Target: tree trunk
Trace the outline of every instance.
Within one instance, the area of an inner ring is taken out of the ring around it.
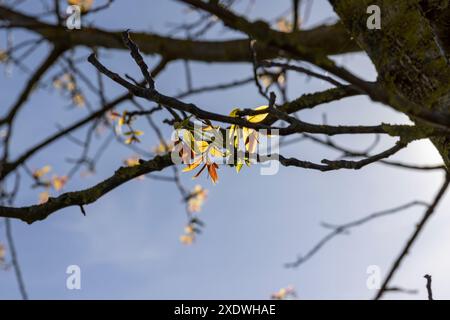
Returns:
[[[450,65],[449,60],[450,36],[450,5],[448,0],[329,0],[355,40],[367,53],[378,71],[379,79],[383,84],[387,92],[399,94],[425,108],[450,111]],[[431,140],[441,155],[447,167],[450,168],[450,140],[448,136]],[[371,5],[378,5],[381,10],[381,29],[368,30],[367,21],[370,15],[366,9]],[[417,124],[425,127],[428,125],[416,119],[410,118]],[[401,112],[400,105],[394,108]]]

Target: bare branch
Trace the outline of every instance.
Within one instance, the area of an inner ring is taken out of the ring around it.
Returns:
[[[135,32],[130,34],[144,54],[159,54],[175,59],[211,62],[250,62],[248,38],[222,41],[199,41],[171,38],[149,33]],[[307,47],[314,48],[328,54],[338,54],[348,52],[355,52],[361,50],[355,42],[348,35],[342,24],[338,23],[331,26],[320,26],[310,30],[303,30],[296,33],[295,41]],[[14,11],[0,4],[0,20],[4,20],[18,28],[23,28],[39,34],[54,43],[67,43],[67,31],[62,27],[45,23],[25,14]],[[70,42],[72,46],[102,47],[123,50],[124,46],[121,40],[121,31],[109,31],[96,28],[85,27],[71,35]],[[269,59],[278,57],[282,53],[266,46],[257,46],[258,56],[262,59]],[[92,38],[92,34],[97,35]]]
[[[304,263],[311,258],[317,253],[331,240],[338,235],[347,233],[351,229],[355,227],[360,226],[378,218],[394,214],[399,212],[410,208],[414,206],[430,206],[426,203],[421,201],[415,201],[390,209],[374,213],[362,218],[345,224],[337,225],[332,225],[327,223],[323,223],[322,226],[332,230],[320,240],[303,256],[299,256],[294,262],[286,263],[285,266],[289,268],[294,268],[299,266]]]
[[[414,231],[411,236],[408,240],[391,267],[380,289],[375,296],[375,300],[379,300],[384,294],[388,286],[390,281],[393,277],[400,266],[403,260],[409,252],[418,237],[423,230],[425,226],[428,221],[432,216],[436,208],[443,197],[445,193],[448,188],[450,181],[450,176],[446,174],[444,182],[438,192],[434,200],[430,206],[426,211],[422,218],[416,226]]]
[[[47,57],[28,81],[24,89],[17,100],[11,108],[8,114],[4,118],[0,119],[0,125],[10,122],[12,122],[16,114],[21,107],[27,100],[29,96],[33,89],[46,71],[53,66],[54,62],[58,59],[65,50],[64,48],[60,47],[54,47]]]
[[[278,158],[281,164],[285,166],[293,166],[308,169],[318,170],[323,172],[336,170],[343,169],[352,169],[357,170],[362,168],[368,165],[389,157],[402,149],[406,147],[407,143],[399,141],[396,145],[380,153],[364,159],[357,161],[345,161],[347,160],[331,161],[326,159],[322,160],[322,164],[313,163],[308,161],[304,161],[294,158],[285,158],[284,156],[280,155],[273,154],[269,156],[261,156],[259,161],[264,161],[273,159]]]
[[[19,263],[17,254],[13,237],[12,232],[11,222],[9,218],[5,218],[5,220],[6,234],[8,243],[8,247],[11,252],[11,255],[12,263],[15,273],[20,293],[23,300],[28,300],[28,295],[25,287],[25,283],[22,275],[21,268]]]
[[[30,224],[36,221],[45,219],[51,214],[63,208],[74,206],[81,206],[89,204],[97,200],[104,195],[124,183],[147,173],[159,171],[171,165],[173,165],[169,155],[164,156],[159,156],[147,161],[141,161],[140,164],[132,167],[120,167],[112,176],[105,180],[90,188],[79,191],[64,193],[55,198],[49,198],[47,202],[42,204],[17,208],[0,206],[0,216],[19,219]]]

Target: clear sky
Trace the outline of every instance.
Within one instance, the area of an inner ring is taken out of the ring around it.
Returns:
[[[326,173],[284,167],[274,176],[261,176],[258,168],[244,168],[240,174],[227,167],[219,168],[220,182],[214,186],[203,176],[193,182],[191,173],[182,175],[183,184],[192,188],[198,183],[210,191],[200,217],[207,226],[193,246],[185,247],[178,240],[186,221],[183,205],[175,184],[148,179],[127,183],[86,208],[87,217],[83,217],[77,207],[64,209],[44,221],[29,225],[13,221],[14,234],[24,277],[30,297],[38,299],[197,299],[267,299],[275,290],[293,284],[300,299],[368,299],[376,293],[366,287],[368,265],[378,265],[385,273],[424,210],[413,208],[391,217],[386,217],[353,230],[350,235],[338,237],[312,259],[297,269],[286,269],[282,265],[309,249],[326,231],[319,222],[343,223],[417,199],[429,201],[440,187],[441,173],[418,173],[376,164],[359,171],[342,171]],[[414,298],[426,298],[424,273],[432,274],[435,298],[449,298],[450,237],[449,201],[445,200],[406,260],[392,284],[420,290]],[[168,34],[171,23],[179,23],[192,18],[178,2],[166,0],[116,0],[112,8],[87,19],[97,26],[112,30],[128,29]],[[67,107],[69,103],[54,90],[43,89],[35,91],[19,116],[14,135],[13,156],[57,129],[56,124],[68,124],[86,115],[86,109]],[[406,123],[405,117],[365,98],[356,97],[327,105],[302,113],[305,120],[320,122],[324,113],[332,124],[351,124]],[[236,107],[251,108],[264,104],[254,85],[250,84],[237,89],[194,96],[184,99],[211,110],[227,113]],[[250,64],[218,64],[192,63],[194,86],[222,83],[251,76]],[[112,146],[103,157],[96,175],[88,178],[74,177],[63,191],[85,188],[111,175],[132,152],[120,146]],[[80,150],[68,140],[64,140],[37,154],[28,162],[30,168],[39,168],[49,163],[61,175],[68,169],[65,159],[79,156]],[[0,72],[0,114],[11,105],[28,77],[15,67],[10,77]],[[182,63],[176,62],[169,65],[156,81],[158,90],[168,95],[182,92],[186,87]],[[416,142],[395,157],[412,163],[433,164],[441,162],[439,156],[429,142]],[[337,156],[325,148],[306,142],[288,147],[283,153],[314,161]],[[103,51],[103,62],[118,72],[140,76],[128,53],[122,51]],[[370,61],[361,54],[349,54],[335,59],[366,79],[374,81],[376,74]],[[290,1],[262,1],[256,1],[249,17],[271,19],[288,10]],[[304,93],[327,89],[324,83],[293,74],[289,78],[289,97],[293,99]],[[326,0],[314,0],[307,27],[335,19],[335,15]],[[0,271],[0,299],[20,298],[13,271]],[[73,264],[80,265],[82,273],[82,290],[66,290],[66,267]],[[25,178],[16,205],[36,204],[39,190],[30,188],[32,182]],[[371,144],[372,138],[345,136],[336,140],[348,146],[363,148]],[[31,15],[45,11],[38,1],[27,0],[19,8]],[[208,37],[212,39],[242,37],[220,26]],[[47,49],[43,47],[24,63],[33,69],[40,63]],[[123,94],[124,89],[105,79],[109,99]],[[157,142],[148,128],[142,146],[149,151]],[[14,42],[31,36],[23,32],[14,32]],[[81,70],[95,77],[91,66],[84,62]],[[74,54],[78,57],[87,56],[88,50],[80,49]],[[5,46],[5,32],[0,32],[0,48]],[[390,294],[386,298],[411,298],[406,295]],[[158,57],[146,56],[148,63],[154,65]],[[44,78],[49,79],[58,71],[54,67]],[[378,150],[393,143],[389,139],[383,141]],[[0,241],[5,242],[3,222],[0,231]],[[247,0],[235,10],[244,10]],[[86,131],[80,130],[76,136],[83,137]],[[169,138],[170,129],[165,126],[164,132]],[[120,110],[133,107],[129,104],[124,104]]]

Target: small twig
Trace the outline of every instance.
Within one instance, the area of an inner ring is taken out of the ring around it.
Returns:
[[[382,211],[374,213],[362,218],[345,224],[339,225],[333,225],[326,223],[322,223],[322,226],[326,228],[331,229],[331,231],[321,239],[303,256],[299,256],[296,261],[284,264],[286,267],[291,268],[297,267],[305,262],[314,256],[326,244],[335,237],[341,234],[347,233],[351,229],[355,227],[360,226],[378,218],[385,216],[394,214],[407,209],[414,206],[428,206],[428,204],[422,201],[414,201],[397,207]]]
[[[79,205],[81,211],[84,216],[86,216],[86,212],[83,206],[84,205]]]
[[[426,280],[427,281],[426,286],[427,291],[428,295],[428,300],[433,300],[432,288],[431,286],[432,282],[432,278],[431,275],[427,274],[423,276]]]
[[[418,290],[414,289],[407,289],[399,287],[390,287],[386,289],[386,292],[402,293],[407,294],[417,294],[418,292]]]
[[[257,54],[255,47],[256,43],[256,40],[250,39],[249,45],[251,53],[253,75],[255,84],[256,84],[258,91],[261,95],[269,101],[270,99],[267,95],[266,91],[263,88],[259,81],[258,76],[258,68],[259,66]]]
[[[329,166],[334,168],[359,169],[367,165],[389,157],[394,154],[406,147],[407,143],[400,141],[398,141],[393,147],[386,150],[378,154],[371,156],[359,161],[355,161],[341,160],[332,161],[325,159],[321,161],[323,163]]]
[[[304,133],[301,140],[294,140],[284,144],[285,145],[300,141],[306,139],[310,140],[314,142],[330,148],[340,152],[342,152],[341,158],[344,157],[370,157],[370,151],[375,147],[379,140],[379,135],[377,139],[374,144],[369,147],[364,151],[358,151],[342,147],[336,143],[328,137],[326,139],[322,139],[312,135]],[[443,165],[418,165],[406,163],[390,160],[381,160],[377,163],[379,163],[390,166],[407,169],[427,171],[436,170],[441,170],[445,171],[446,167]]]
[[[299,27],[300,20],[299,15],[300,0],[293,0],[293,25],[292,32],[298,31]]]
[[[150,88],[154,90],[154,81],[150,73],[149,69],[142,56],[139,52],[139,50],[135,43],[130,39],[129,34],[129,30],[128,30],[122,33],[122,35],[123,41],[129,49],[132,57],[141,70],[141,72]]]
[[[12,263],[15,273],[19,288],[20,293],[23,300],[28,300],[28,296],[22,274],[16,251],[13,237],[12,233],[11,222],[9,218],[5,218],[6,235],[8,243],[8,247],[11,253],[11,257]]]
[[[289,70],[294,71],[305,74],[312,77],[328,82],[333,85],[337,87],[341,87],[345,85],[329,76],[323,75],[319,73],[315,72],[303,67],[284,63],[280,63],[264,60],[259,63],[260,66],[267,67],[279,67],[283,69],[284,70]]]
[[[326,159],[322,160],[322,164],[319,164],[307,161],[300,160],[296,158],[287,158],[282,155],[278,154],[274,154],[267,156],[259,156],[259,162],[262,162],[273,159],[278,159],[281,164],[286,167],[291,166],[299,167],[301,168],[318,170],[324,172],[342,169],[349,169],[358,170],[366,166],[379,161],[383,159],[387,158],[393,155],[402,149],[406,147],[407,144],[399,141],[394,146],[382,152],[358,161],[346,161],[348,160],[331,161]]]

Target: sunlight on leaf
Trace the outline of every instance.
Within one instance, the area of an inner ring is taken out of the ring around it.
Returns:
[[[225,155],[225,153],[221,151],[217,148],[215,146],[211,146],[209,149],[209,154],[213,156],[214,157],[218,157],[218,158],[226,156]]]
[[[139,130],[134,130],[136,131],[130,131],[125,133],[124,135],[128,136],[131,135],[140,136],[144,134],[143,131]]]
[[[181,171],[186,172],[188,172],[193,170],[199,166],[202,162],[202,158],[200,156],[199,158],[190,164]]]
[[[118,118],[118,126],[120,127],[124,125],[126,121],[127,114],[127,110],[123,111],[122,115],[116,113],[116,114]]]
[[[237,117],[240,110],[239,108],[236,108],[232,110],[229,115],[231,117]]]
[[[183,168],[183,172],[188,172],[193,170],[200,166],[203,162],[203,165],[199,171],[192,178],[197,178],[206,168],[209,176],[215,185],[218,180],[218,176],[217,172],[218,166],[211,157],[223,157],[224,153],[217,148],[222,145],[220,137],[214,143],[211,139],[217,137],[214,132],[214,130],[219,130],[219,127],[214,127],[208,123],[199,130],[198,129],[193,133],[189,130],[181,128],[177,129],[178,136],[181,136],[181,141],[179,137],[175,144],[180,149],[179,154],[183,162],[187,167]],[[204,141],[205,138],[212,141]],[[206,134],[203,133],[206,129]]]
[[[258,123],[264,120],[268,115],[268,113],[263,113],[265,114],[261,114],[249,116],[247,118],[248,121],[252,123]],[[268,108],[267,104],[266,106],[261,106],[254,109],[255,110],[257,111],[266,109]]]
[[[217,171],[218,167],[218,159],[225,159],[226,157],[234,154],[233,147],[239,151],[238,154],[237,164],[230,166],[235,166],[236,172],[240,172],[244,163],[250,166],[250,156],[247,154],[252,154],[256,152],[259,141],[259,134],[257,130],[244,127],[241,128],[237,125],[231,125],[227,131],[228,139],[232,145],[224,146],[220,127],[215,126],[209,121],[201,119],[202,125],[197,127],[189,118],[178,122],[174,125],[177,135],[175,145],[182,161],[187,166],[181,171],[188,172],[200,167],[200,169],[192,178],[196,178],[200,176],[202,172],[206,170],[213,184],[217,183],[219,179]],[[246,120],[252,123],[258,123],[264,120],[269,114],[268,112],[259,114],[246,116]],[[238,108],[234,108],[229,114],[230,117],[239,117],[242,110]],[[268,109],[268,105],[255,108],[255,112]],[[240,148],[242,142],[246,152]]]
[[[127,110],[124,110],[121,114],[114,111],[112,111],[109,115],[109,119],[114,122],[116,122],[115,129],[115,131],[117,135],[121,135],[122,133],[122,126],[126,125],[124,124],[129,124],[131,120],[129,118],[128,120]]]
[[[235,167],[237,173],[239,173],[243,166],[243,163],[239,160],[241,159],[238,159],[237,163],[238,162]]]
[[[201,154],[206,152],[209,146],[209,143],[207,141],[201,140],[203,141],[195,141],[195,150],[194,148],[195,153],[200,154]]]
[[[137,137],[138,136],[133,134],[127,138],[124,142],[126,144],[139,143],[141,142],[139,138]]]
[[[259,133],[256,130],[252,129],[248,129],[248,131],[245,138],[245,142],[246,150],[251,153],[254,153],[256,150],[257,145],[259,142],[258,137]]]

